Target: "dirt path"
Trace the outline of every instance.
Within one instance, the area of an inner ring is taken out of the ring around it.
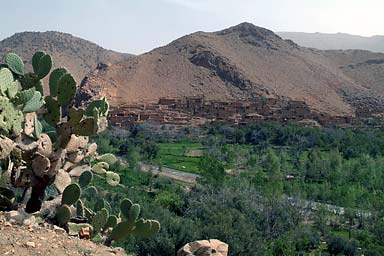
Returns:
[[[159,171],[159,166],[154,164],[146,163],[140,163],[140,170],[144,172],[151,172],[160,176],[167,177],[174,180],[186,183],[190,185],[192,185],[196,184],[196,180],[201,176],[194,174],[190,173],[181,171],[166,167],[163,166],[161,171]]]

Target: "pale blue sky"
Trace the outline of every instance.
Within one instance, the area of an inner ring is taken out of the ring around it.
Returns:
[[[368,36],[379,34],[384,35],[384,0],[215,0],[60,0],[0,0],[2,25],[0,31],[0,40],[12,35],[16,32],[56,30],[72,34],[94,42],[105,48],[123,52],[142,53],[156,47],[166,44],[183,35],[197,31],[216,31],[245,21],[277,31],[324,32],[330,33],[341,32]]]

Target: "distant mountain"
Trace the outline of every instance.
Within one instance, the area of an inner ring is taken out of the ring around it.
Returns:
[[[8,52],[14,52],[21,56],[27,63],[27,69],[31,69],[31,59],[34,53],[39,50],[43,50],[51,55],[54,61],[54,66],[57,67],[64,66],[74,75],[79,83],[87,73],[96,68],[97,64],[101,62],[107,63],[119,61],[132,56],[129,54],[120,53],[105,49],[92,42],[73,36],[70,34],[51,31],[46,32],[29,32],[17,33],[10,37],[0,41],[0,59]]]
[[[384,95],[382,75],[384,71],[383,59],[384,55],[365,51],[323,51],[301,47],[289,40],[285,40],[271,31],[248,23],[242,24],[214,33],[197,32],[178,39],[165,46],[144,54],[96,69],[88,75],[81,85],[81,98],[106,96],[114,106],[137,102],[157,102],[160,97],[181,97],[199,95],[204,95],[207,100],[246,100],[263,97],[274,97],[305,101],[313,110],[334,115],[349,115],[354,113],[354,107],[349,100],[358,92],[367,95]],[[360,75],[368,71],[377,74],[371,77]]]
[[[368,50],[374,52],[384,52],[384,36],[377,36],[367,37],[361,36],[342,33],[331,34],[321,33],[314,33],[292,32],[278,32],[277,34],[283,38],[292,40],[301,46],[314,48],[324,50],[340,49],[344,50],[353,49]]]

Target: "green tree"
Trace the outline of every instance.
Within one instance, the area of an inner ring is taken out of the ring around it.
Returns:
[[[272,149],[268,149],[263,162],[263,167],[267,175],[270,182],[268,186],[267,191],[273,194],[277,194],[282,193],[283,189],[283,187],[281,169],[280,159]]]
[[[204,154],[200,159],[198,166],[200,172],[203,177],[203,182],[215,185],[219,185],[223,183],[225,173],[224,168],[222,162],[214,157],[207,155],[209,154]]]

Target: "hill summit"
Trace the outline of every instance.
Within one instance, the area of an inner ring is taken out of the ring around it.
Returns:
[[[132,55],[120,53],[105,49],[90,41],[79,38],[67,33],[52,31],[48,31],[46,32],[27,32],[17,33],[12,36],[0,41],[0,59],[8,52],[15,52],[27,61],[27,69],[31,70],[31,58],[36,51],[44,51],[50,54],[53,58],[55,67],[64,66],[72,72],[79,83],[87,73],[96,68],[98,63],[102,62],[106,63],[120,61]]]
[[[156,102],[161,98],[177,98],[189,96],[204,95],[206,100],[232,101],[237,100],[251,100],[262,97],[273,98],[283,98],[303,101],[312,109],[334,115],[354,115],[354,108],[342,92],[351,91],[368,92],[367,87],[363,85],[364,79],[356,79],[357,75],[349,66],[361,60],[380,59],[383,55],[359,51],[323,51],[301,47],[290,40],[285,40],[270,30],[256,26],[250,23],[241,24],[216,32],[196,32],[180,38],[163,47],[155,49],[147,53],[97,68],[86,77],[81,86],[81,98],[106,96],[114,106],[140,102]],[[379,77],[373,77],[369,82],[377,84]],[[375,64],[369,68],[384,68]],[[362,58],[356,59],[357,54]]]

